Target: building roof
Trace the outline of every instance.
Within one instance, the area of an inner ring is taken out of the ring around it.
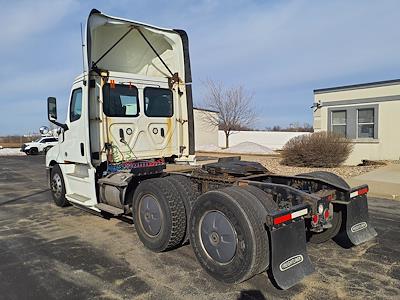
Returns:
[[[400,79],[392,79],[394,80],[389,80],[381,81],[366,83],[350,85],[327,88],[316,89],[314,90],[314,94],[318,94],[325,93],[341,91],[351,90],[368,88],[375,87],[387,86],[391,85],[400,84]]]

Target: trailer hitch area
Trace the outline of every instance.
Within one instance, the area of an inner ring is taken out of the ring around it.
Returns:
[[[368,205],[367,198],[368,188],[367,184],[351,189],[348,195],[347,201],[337,201],[338,203],[343,205],[344,207],[342,211],[343,219],[341,229],[337,236],[335,238],[336,241],[342,244],[348,244],[348,240],[354,245],[358,245],[372,239],[377,236],[377,233],[369,221]]]
[[[270,267],[268,271],[273,282],[281,289],[287,289],[295,285],[299,282],[306,276],[310,274],[315,270],[306,251],[306,235],[304,218],[309,212],[309,207],[306,203],[292,207],[291,209],[272,212],[268,215],[266,224],[268,228],[270,244]]]

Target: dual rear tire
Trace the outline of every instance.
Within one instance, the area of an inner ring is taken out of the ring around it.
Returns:
[[[190,180],[182,176],[173,175],[168,177],[149,179],[141,182],[134,193],[132,206],[137,234],[144,245],[149,249],[155,252],[166,251],[180,246],[188,237],[197,259],[206,272],[216,279],[228,283],[238,283],[266,270],[269,265],[269,241],[267,232],[264,227],[267,208],[275,204],[264,191],[253,187],[239,187],[233,186],[208,192],[203,194],[194,201],[195,192],[192,188]]]
[[[160,252],[169,250],[181,245],[185,237],[187,220],[185,207],[183,199],[176,186],[171,181],[164,178],[154,178],[142,181],[136,189],[133,196],[132,211],[134,218],[136,231],[142,243],[149,249],[155,252]]]
[[[269,263],[269,244],[267,232],[264,227],[265,209],[257,197],[245,189],[240,187],[233,186],[224,189],[207,192],[199,197],[193,207],[190,220],[190,241],[196,257],[206,272],[219,281],[230,283],[236,283],[244,281],[259,273],[265,271]]]

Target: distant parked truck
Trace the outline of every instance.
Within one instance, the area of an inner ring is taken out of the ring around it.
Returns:
[[[48,150],[59,142],[57,137],[43,136],[32,142],[25,143],[21,146],[21,150],[20,151],[25,153],[28,155],[35,155],[41,153],[47,153]]]
[[[306,241],[324,242],[334,237],[345,239],[357,245],[373,238],[376,234],[368,219],[367,195],[368,185],[350,188],[342,178],[327,172],[315,172],[294,176],[274,175],[258,163],[241,161],[238,157],[226,158],[200,167],[195,165],[191,75],[187,34],[182,30],[166,29],[105,15],[93,9],[88,18],[84,52],[85,72],[76,78],[72,86],[66,123],[57,122],[56,98],[48,97],[48,116],[50,121],[61,127],[58,144],[47,152],[46,162],[55,204],[62,207],[72,204],[100,215],[129,217],[133,220],[139,238],[146,247],[157,253],[176,248],[189,240],[199,262],[210,275],[223,282],[236,283],[268,270],[278,286],[285,289],[294,285],[314,270],[306,251]],[[187,163],[186,172],[165,172],[166,164],[174,165]]]

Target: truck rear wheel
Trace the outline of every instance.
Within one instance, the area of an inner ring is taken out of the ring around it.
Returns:
[[[152,179],[148,179],[140,183],[136,189],[133,198],[132,212],[135,218],[135,227],[139,237],[143,244],[149,249],[155,252],[166,251],[179,245],[183,240],[186,228],[186,214],[184,205],[174,186],[164,178],[156,178]]]
[[[263,215],[264,208],[251,194],[239,187],[230,187],[208,192],[200,196],[193,205],[190,221],[190,241],[195,254],[202,267],[215,279],[228,283],[237,283],[248,279],[263,270],[268,260],[268,237],[264,228]]]
[[[53,198],[54,201],[57,206],[61,207],[65,207],[69,205],[69,203],[65,196],[66,193],[64,180],[63,177],[62,172],[58,164],[57,164],[52,167],[50,177],[51,175],[50,182],[51,190]]]
[[[309,242],[317,244],[326,242],[336,236],[340,230],[342,223],[342,212],[340,207],[334,204],[333,210],[332,227],[324,230],[318,233],[309,231],[307,233],[307,237]],[[329,183],[336,185],[345,189],[351,188],[344,179],[335,174],[330,172],[320,171],[314,171],[316,172],[305,173],[297,175],[300,176],[324,180]]]

